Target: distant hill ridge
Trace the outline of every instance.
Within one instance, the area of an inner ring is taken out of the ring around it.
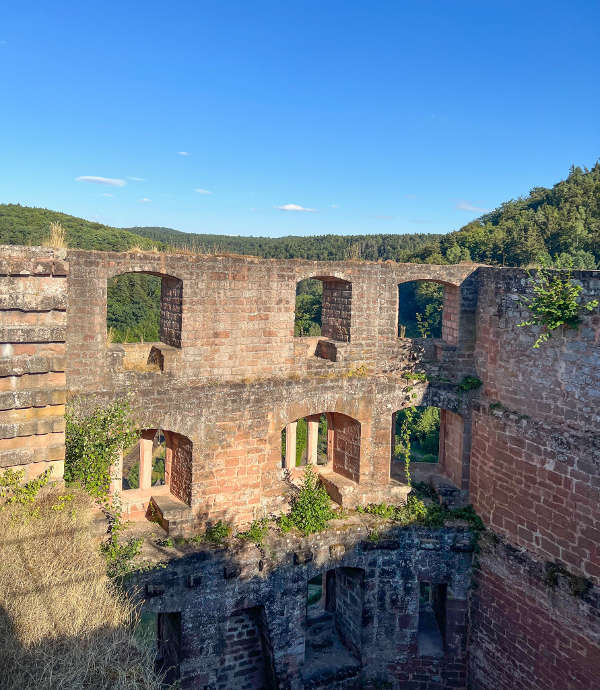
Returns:
[[[50,222],[60,222],[65,229],[68,246],[89,249],[123,251],[134,247],[163,250],[168,247],[187,247],[199,252],[227,252],[271,258],[302,258],[316,260],[367,259],[443,263],[465,260],[504,265],[521,266],[539,262],[562,266],[571,264],[576,268],[597,268],[600,262],[600,162],[590,170],[572,167],[567,178],[550,188],[536,187],[526,197],[510,201],[472,221],[457,231],[445,235],[421,234],[326,235],[307,237],[243,237],[212,234],[191,234],[164,227],[116,228],[46,209],[10,204],[0,204],[0,244],[40,244],[48,236]]]

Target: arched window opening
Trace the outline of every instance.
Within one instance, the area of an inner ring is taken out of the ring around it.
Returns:
[[[309,464],[326,465],[328,460],[328,438],[327,415],[322,414],[300,419],[282,429],[282,466],[286,468],[286,457],[289,457],[291,467],[297,467]],[[288,447],[287,434],[290,426],[290,442],[294,442],[295,453],[292,446]],[[314,442],[316,434],[316,445]]]
[[[165,484],[166,439],[162,430],[158,429],[152,438],[151,455],[152,459],[150,481],[150,486],[161,486]],[[123,467],[122,486],[123,490],[137,489],[140,488],[140,452],[142,447],[139,440],[135,445],[125,451],[123,459]]]
[[[300,281],[296,286],[296,303],[294,329],[294,335],[298,337],[320,337],[340,342],[350,342],[352,287],[350,282],[335,277],[323,276],[317,276]]]
[[[125,368],[144,370],[162,370],[164,363],[164,356],[160,346],[181,347],[183,284],[181,280],[170,276],[141,273],[126,273],[109,279],[107,285],[107,343],[120,343],[126,354],[123,364]],[[142,348],[136,344],[146,344]]]
[[[306,279],[298,282],[296,288],[296,302],[294,328],[294,335],[298,337],[315,336],[321,336],[323,285],[321,281],[316,279]]]
[[[360,422],[344,414],[332,412],[326,412],[308,416],[288,423],[282,431],[282,468],[291,469],[305,464],[320,465],[355,482],[359,482],[360,470],[360,452],[361,430]]]
[[[119,462],[119,467],[115,467],[113,491],[123,491],[122,497],[126,501],[139,495],[166,496],[173,496],[187,505],[191,505],[192,449],[192,442],[183,435],[161,429],[147,429],[141,431],[138,443],[125,452]]]
[[[409,449],[411,462],[437,463],[439,459],[440,417],[440,408],[433,406],[421,406],[401,409],[394,416],[393,431],[394,435],[393,444],[393,462],[398,463],[404,463],[406,450]]]

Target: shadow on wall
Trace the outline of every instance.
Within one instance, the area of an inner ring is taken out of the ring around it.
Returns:
[[[376,689],[382,683],[450,677],[454,680],[465,680],[466,604],[472,545],[469,529],[390,528],[369,539],[364,533],[319,536],[319,541],[278,537],[259,548],[248,542],[235,541],[231,547],[190,551],[183,544],[178,558],[163,570],[144,573],[128,585],[131,592],[137,587],[145,599],[146,626],[154,632],[154,642],[160,658],[171,666],[180,659],[181,688],[211,687],[245,689],[293,687]],[[438,550],[420,550],[414,546],[422,541],[439,544]],[[375,633],[386,629],[385,640]]]

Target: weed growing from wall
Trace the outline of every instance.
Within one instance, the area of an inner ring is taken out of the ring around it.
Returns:
[[[232,529],[229,525],[220,520],[213,525],[209,525],[206,529],[203,540],[216,545],[222,545],[230,537]]]
[[[331,500],[312,465],[306,465],[301,486],[298,492],[292,499],[292,505],[290,513],[281,517],[278,524],[285,533],[294,526],[305,535],[325,530],[330,520],[334,518],[335,514],[331,507]]]
[[[532,277],[534,297],[521,300],[522,304],[530,310],[531,318],[518,324],[518,327],[534,326],[542,329],[533,346],[536,350],[553,335],[553,331],[559,329],[578,329],[584,314],[590,312],[598,306],[599,302],[595,299],[584,302],[580,299],[580,294],[583,290],[582,286],[573,282],[570,271],[565,275],[552,275],[546,270],[540,268],[535,279]]]
[[[410,465],[411,457],[411,434],[414,411],[412,408],[404,408],[404,416],[398,437],[399,441],[394,450],[396,455],[401,455],[404,459],[404,464],[406,481],[409,486],[411,485]]]
[[[249,541],[255,544],[260,548],[264,545],[264,541],[269,529],[269,522],[267,518],[261,518],[263,519],[253,521],[247,531],[239,532],[236,537],[244,541]]]

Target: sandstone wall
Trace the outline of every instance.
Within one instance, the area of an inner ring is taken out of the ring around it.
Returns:
[[[25,479],[32,479],[50,467],[55,479],[63,476],[64,445],[65,361],[65,339],[67,316],[67,285],[68,265],[65,252],[38,248],[0,247],[0,469],[25,470]]]
[[[560,333],[534,351],[535,331],[517,325],[528,316],[520,300],[532,290],[527,273],[518,269],[355,262],[273,261],[242,257],[204,257],[151,253],[111,253],[2,247],[0,261],[0,467],[24,467],[32,477],[54,462],[56,476],[61,476],[64,453],[64,406],[66,390],[108,400],[131,394],[139,429],[164,429],[171,440],[167,460],[171,494],[183,504],[175,519],[165,520],[173,534],[188,535],[221,518],[242,527],[257,518],[286,509],[287,479],[281,463],[281,431],[290,421],[327,412],[334,433],[330,464],[319,469],[332,496],[347,506],[404,499],[407,486],[390,476],[394,411],[427,403],[442,407],[443,427],[439,466],[432,468],[434,485],[454,485],[455,495],[468,496],[485,523],[500,541],[482,557],[473,592],[469,668],[472,690],[510,690],[517,688],[576,690],[597,673],[600,570],[600,434],[600,312],[587,316],[579,330]],[[106,343],[106,290],[109,277],[128,272],[145,272],[162,277],[161,343],[131,348]],[[440,281],[445,287],[442,339],[398,338],[398,283],[419,279]],[[436,673],[444,677],[442,687],[465,687],[464,651],[454,653],[458,661],[419,658],[410,644],[397,659],[395,682],[435,687]],[[296,282],[311,277],[324,281],[324,338],[297,338],[293,335]],[[411,641],[413,619],[391,597],[374,622],[387,621],[377,634]],[[375,572],[364,559],[343,566],[365,568],[365,603],[373,576],[396,578],[399,590],[413,577],[400,560]],[[576,272],[587,299],[600,295],[599,272]],[[478,376],[483,386],[473,391],[459,390],[463,376]],[[463,641],[464,607],[460,602],[454,637]],[[263,605],[259,598],[229,605],[229,612]],[[410,371],[425,373],[425,380],[411,380]],[[183,620],[189,635],[193,635],[188,611]],[[275,613],[265,604],[266,625]],[[291,653],[292,673],[299,660]]]
[[[472,625],[471,674],[472,688],[554,690],[595,687],[600,656],[600,514],[598,510],[600,499],[600,346],[600,314],[587,315],[580,329],[557,334],[539,349],[532,348],[536,335],[533,329],[517,327],[528,317],[520,298],[531,293],[527,273],[517,269],[492,270],[480,268],[475,357],[476,371],[484,383],[479,403],[473,409],[470,497],[485,523],[507,546],[486,554],[477,573]],[[586,300],[600,295],[600,278],[596,271],[574,274],[583,286]]]

